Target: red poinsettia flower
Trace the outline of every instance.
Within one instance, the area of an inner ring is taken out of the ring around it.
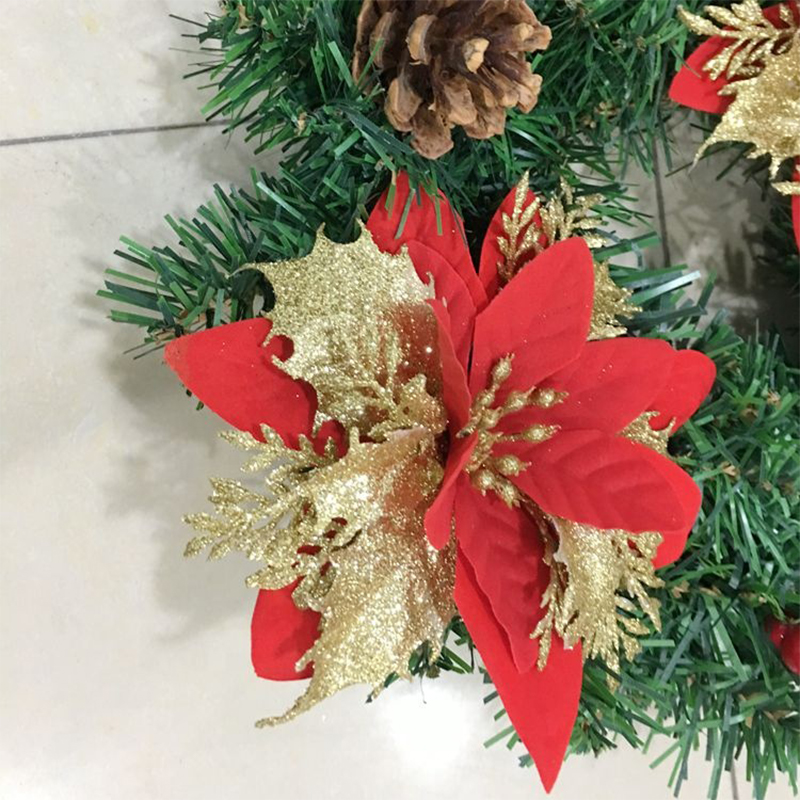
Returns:
[[[516,455],[528,466],[511,480],[545,513],[604,529],[622,529],[634,533],[657,530],[664,536],[655,564],[668,564],[680,555],[700,505],[700,492],[689,476],[664,456],[619,434],[645,412],[654,412],[652,427],[680,426],[707,395],[715,373],[712,361],[693,351],[678,352],[659,340],[615,339],[587,342],[593,303],[594,277],[592,255],[581,238],[553,244],[526,264],[500,292],[495,267],[501,258],[495,233],[514,201],[512,192],[490,225],[477,274],[464,241],[462,224],[443,196],[436,203],[423,192],[411,195],[407,178],[402,174],[375,206],[366,226],[380,249],[394,253],[405,245],[422,281],[432,276],[437,299],[430,301],[438,318],[444,401],[449,417],[450,446],[439,494],[426,516],[426,532],[434,547],[444,546],[454,528],[457,544],[455,601],[518,734],[536,764],[548,791],[558,774],[576,717],[582,674],[581,647],[568,648],[554,635],[545,669],[537,669],[538,642],[530,636],[542,615],[541,600],[549,578],[539,531],[527,513],[475,488],[463,469],[474,456],[478,435],[462,436],[475,397],[489,385],[494,364],[511,354],[514,368],[496,396],[499,403],[510,391],[536,388],[567,394],[548,408],[527,407],[497,423],[508,433],[538,424],[556,432],[542,442],[500,442],[488,456]],[[272,426],[290,446],[301,433],[310,437],[315,408],[313,389],[288,377],[272,361],[288,357],[291,344],[276,338],[261,347],[272,325],[267,319],[236,323],[178,339],[167,348],[166,359],[193,393],[232,425],[260,437],[260,424]],[[252,620],[253,662],[258,675],[279,680],[303,677],[293,667],[316,639],[318,615],[295,608],[289,587],[279,591],[260,591]]]
[[[708,37],[691,53],[673,79],[669,89],[669,97],[676,103],[696,110],[719,115],[724,114],[735,98],[719,92],[730,82],[724,73],[714,78],[703,68],[711,59],[723,52],[730,44],[732,40],[719,36]],[[764,15],[768,21],[777,27],[783,27],[782,10],[787,7],[791,10],[795,20],[800,22],[800,6],[795,0],[791,2],[773,5],[763,9]],[[800,250],[800,195],[793,195],[792,200],[792,215],[794,232],[797,245]],[[796,161],[796,170],[793,177],[795,181],[800,181],[800,157]]]

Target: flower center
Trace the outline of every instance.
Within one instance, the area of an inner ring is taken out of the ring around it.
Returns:
[[[495,453],[496,445],[515,442],[540,443],[551,437],[558,429],[557,425],[534,424],[516,433],[507,433],[497,428],[507,415],[522,411],[527,408],[549,408],[565,399],[566,393],[547,388],[533,387],[525,391],[511,390],[500,405],[495,405],[499,391],[511,375],[513,354],[502,357],[492,368],[490,386],[477,394],[473,402],[468,423],[457,435],[462,439],[477,433],[477,439],[475,447],[465,469],[474,487],[483,495],[491,489],[509,506],[516,506],[520,499],[519,492],[510,479],[520,474],[530,464],[513,453]]]

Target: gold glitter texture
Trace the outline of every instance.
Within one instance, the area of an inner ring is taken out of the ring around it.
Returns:
[[[455,612],[452,599],[454,572],[452,548],[437,552],[427,544],[421,523],[442,477],[432,433],[421,428],[393,433],[382,443],[362,443],[352,431],[347,454],[337,460],[332,447],[320,457],[304,439],[298,452],[286,447],[275,433],[264,427],[265,444],[242,432],[227,438],[256,454],[243,468],[247,472],[266,471],[265,492],[255,492],[234,481],[213,481],[212,502],[218,515],[190,514],[185,520],[202,533],[186,547],[190,556],[209,546],[215,559],[237,549],[265,565],[247,581],[249,585],[274,590],[303,577],[293,595],[297,607],[321,611],[320,637],[297,666],[314,661],[314,676],[305,694],[282,716],[261,721],[260,725],[287,721],[342,688],[355,683],[369,683],[377,691],[389,674],[407,675],[409,655],[423,642],[430,642],[435,658],[447,625]]]
[[[309,382],[318,397],[317,423],[336,418],[348,430],[348,446],[342,457],[330,439],[321,454],[302,436],[297,451],[286,447],[277,433],[262,425],[263,442],[238,431],[225,438],[252,454],[243,470],[264,475],[263,489],[257,492],[236,481],[212,479],[214,515],[205,513],[185,517],[200,534],[187,545],[187,556],[207,549],[213,559],[237,549],[263,565],[248,581],[248,585],[275,590],[302,578],[292,595],[297,606],[321,612],[320,636],[299,662],[298,669],[313,661],[315,673],[306,691],[284,715],[260,721],[261,726],[289,720],[340,689],[355,683],[368,683],[376,693],[390,674],[408,676],[408,658],[427,641],[435,658],[454,611],[454,547],[436,552],[427,542],[422,521],[443,477],[438,440],[448,423],[441,397],[441,370],[435,316],[425,301],[433,292],[420,281],[405,250],[393,257],[380,251],[366,230],[354,244],[335,244],[320,234],[309,256],[298,260],[255,265],[271,282],[276,295],[271,336],[286,336],[294,343],[291,358],[275,363],[296,379]]]
[[[780,10],[783,26],[776,26],[766,19],[757,0],[745,0],[728,9],[712,6],[706,7],[706,13],[724,27],[719,27],[709,20],[681,9],[680,16],[685,25],[695,33],[732,39],[731,44],[703,66],[713,79],[724,75],[731,81],[720,90],[719,94],[735,97],[717,126],[698,151],[695,163],[712,144],[725,141],[745,142],[752,146],[747,155],[752,159],[766,154],[770,159],[770,175],[774,182],[781,163],[786,159],[800,156],[800,33],[788,5]],[[797,187],[788,182],[774,183],[778,190],[788,194],[797,192]]]
[[[561,636],[568,647],[581,640],[584,658],[602,658],[612,671],[619,672],[621,650],[629,661],[641,651],[641,645],[637,637],[648,634],[649,630],[642,617],[646,615],[656,630],[660,630],[659,601],[649,596],[646,590],[663,586],[663,582],[654,574],[653,559],[663,537],[654,532],[635,534],[622,530],[603,530],[557,518],[546,517],[540,525],[545,539],[545,562],[551,567],[551,579],[543,597],[544,615],[531,636],[540,640],[539,669],[546,664],[553,632]]]
[[[349,244],[337,244],[319,233],[312,251],[302,259],[248,265],[262,272],[271,283],[277,300],[269,316],[274,325],[269,336],[287,336],[295,347],[289,360],[275,362],[292,377],[312,384],[318,399],[317,426],[328,419],[337,419],[346,429],[356,426],[363,435],[374,436],[373,426],[380,425],[383,432],[408,426],[410,419],[389,420],[389,415],[401,413],[408,405],[397,393],[402,389],[412,406],[426,405],[423,414],[436,413],[424,391],[436,392],[439,368],[437,355],[429,344],[437,341],[435,317],[424,301],[433,296],[433,289],[421,282],[404,247],[396,256],[380,251],[368,230],[362,229],[359,239]],[[419,374],[414,385],[408,382]]]
[[[575,197],[571,187],[565,180],[561,181],[561,193],[545,203],[537,196],[527,207],[523,208],[529,185],[529,175],[526,171],[515,188],[514,203],[511,215],[502,212],[503,235],[497,238],[498,248],[504,258],[496,264],[501,285],[506,284],[526,262],[540,253],[550,244],[576,236],[581,236],[590,248],[602,247],[607,241],[595,230],[602,219],[592,213],[595,205],[603,199],[599,194]],[[616,285],[610,277],[607,262],[593,261],[595,290],[589,340],[611,338],[624,334],[627,330],[617,322],[617,317],[632,317],[639,309],[628,302],[632,292]],[[540,222],[535,219],[538,211]]]
[[[667,455],[668,442],[672,429],[672,423],[657,431],[650,426],[650,420],[659,416],[659,412],[644,412],[621,431],[620,435],[630,440],[643,445],[663,455]]]

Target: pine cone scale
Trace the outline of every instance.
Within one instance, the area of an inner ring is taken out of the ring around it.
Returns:
[[[526,112],[535,107],[542,79],[533,74],[525,54],[548,47],[551,29],[541,24],[524,0],[363,0],[357,24],[355,52],[352,67],[354,77],[359,80],[372,54],[374,67],[386,89],[385,112],[390,123],[398,130],[412,133],[411,146],[427,158],[436,158],[453,148],[451,127],[461,126],[469,137],[484,139],[503,132],[507,109],[516,107]]]

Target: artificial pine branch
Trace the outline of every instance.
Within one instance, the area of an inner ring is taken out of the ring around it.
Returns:
[[[271,288],[259,275],[236,272],[247,261],[272,261],[306,254],[321,223],[333,239],[349,240],[395,169],[407,169],[414,183],[443,190],[464,213],[469,242],[479,241],[493,209],[526,168],[537,191],[552,191],[563,175],[573,181],[578,194],[602,192],[606,199],[598,211],[616,222],[631,218],[623,190],[612,182],[630,157],[649,168],[669,110],[662,102],[666,78],[685,49],[687,32],[674,18],[674,0],[546,0],[533,4],[538,17],[553,29],[553,45],[533,63],[546,80],[538,107],[529,115],[511,114],[505,134],[483,143],[456,134],[455,150],[433,164],[414,153],[383,119],[381,105],[352,82],[348,68],[359,0],[224,0],[221,15],[207,22],[199,38],[204,48],[215,43],[196,72],[207,74],[214,94],[206,108],[208,116],[224,115],[264,149],[284,146],[287,152],[277,178],[254,172],[252,189],[221,190],[189,220],[167,218],[177,242],[149,248],[124,238],[126,269],[112,269],[102,295],[129,310],[114,309],[112,318],[144,327],[150,350],[176,335],[252,316],[273,303]],[[619,691],[609,692],[604,668],[589,662],[571,750],[601,752],[620,736],[642,749],[647,729],[668,745],[662,758],[674,757],[673,785],[679,790],[690,750],[702,739],[714,767],[710,794],[715,797],[722,773],[740,752],[746,759],[755,794],[760,799],[776,772],[786,773],[794,785],[800,748],[797,685],[762,630],[767,614],[800,614],[796,569],[800,556],[791,525],[798,514],[798,378],[775,343],[745,342],[719,319],[702,332],[699,327],[708,293],[692,304],[681,292],[696,276],[679,267],[650,270],[612,265],[616,257],[654,245],[656,237],[642,237],[605,248],[615,281],[631,289],[642,312],[628,325],[632,333],[693,345],[715,359],[720,377],[708,403],[674,440],[675,454],[703,485],[704,507],[684,558],[663,572],[662,633],[650,637],[636,662],[623,664]],[[455,619],[441,657],[432,665],[423,647],[411,662],[413,674],[434,675],[440,670],[467,672],[475,668],[464,624]],[[596,170],[609,184],[574,177],[571,164]],[[515,743],[513,727],[491,738]],[[697,11],[705,1],[684,4]]]
[[[352,78],[349,68],[361,0],[223,0],[221,15],[210,18],[196,37],[203,48],[203,59],[189,75],[206,77],[213,95],[203,108],[209,118],[228,118],[228,130],[241,127],[259,152],[278,146],[292,149],[290,172],[306,184],[305,169],[321,160],[329,166],[345,155],[353,162],[347,169],[368,182],[373,171],[405,169],[413,185],[436,183],[465,215],[487,218],[522,171],[530,171],[538,188],[552,189],[569,164],[583,164],[610,178],[631,158],[651,171],[655,144],[667,142],[664,124],[672,109],[662,101],[667,76],[679,65],[689,33],[675,17],[675,0],[651,0],[645,4],[628,0],[528,0],[538,18],[552,29],[553,39],[548,49],[532,58],[533,69],[544,77],[539,103],[530,113],[510,112],[505,134],[480,143],[457,131],[455,149],[433,164],[415,153],[385,119],[380,87],[375,86],[370,97]],[[698,12],[708,0],[688,0],[684,5]]]

